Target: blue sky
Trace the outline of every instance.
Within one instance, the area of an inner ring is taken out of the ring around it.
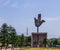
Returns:
[[[43,26],[40,26],[39,30],[40,28],[40,32],[47,32],[48,34],[48,38],[60,37],[60,0],[0,0],[0,27],[3,23],[7,23],[8,25],[12,25],[16,30],[18,35],[19,33],[19,35],[23,33],[26,35],[26,30],[28,26],[28,31],[30,36],[32,32],[36,32],[36,28],[34,24],[34,17],[37,17],[37,14],[41,13],[42,15],[42,20],[43,18],[46,22],[41,25]]]

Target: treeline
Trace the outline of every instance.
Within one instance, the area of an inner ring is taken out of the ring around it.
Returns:
[[[12,44],[13,47],[22,47],[31,46],[31,36],[24,36],[23,32],[21,35],[17,35],[17,33],[15,29],[15,28],[10,25],[8,26],[5,22],[0,28],[0,44],[2,47],[6,46],[6,47],[10,44]],[[49,48],[50,47],[56,47],[56,45],[60,45],[60,38],[50,38],[52,39],[47,39],[46,41],[46,38],[43,42],[44,46],[46,47],[47,44]]]
[[[47,42],[48,46],[51,47],[60,47],[60,38],[50,38],[52,39],[48,39]]]
[[[19,47],[30,46],[31,44],[31,39],[29,35],[29,37],[25,36],[23,35],[25,34],[19,35],[17,35],[17,33],[15,29],[15,28],[10,25],[8,26],[5,22],[0,28],[0,45],[8,47],[7,46],[10,44],[12,44],[13,47]]]

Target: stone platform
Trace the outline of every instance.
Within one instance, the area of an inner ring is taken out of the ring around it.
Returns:
[[[45,32],[35,33],[33,32],[31,36],[31,47],[43,47],[43,43],[44,39],[47,39],[47,33]]]

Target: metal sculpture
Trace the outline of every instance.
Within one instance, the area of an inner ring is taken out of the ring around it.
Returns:
[[[39,32],[39,26],[41,26],[41,24],[45,22],[45,20],[41,20],[41,14],[38,14],[38,19],[34,18],[35,25],[37,28],[37,32]]]

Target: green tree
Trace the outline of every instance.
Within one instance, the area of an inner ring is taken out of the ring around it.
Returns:
[[[2,44],[4,47],[7,42],[8,38],[8,33],[7,28],[8,30],[8,25],[5,23],[4,23],[1,28],[1,31],[3,38]]]
[[[58,40],[56,38],[53,43],[53,45],[55,48],[58,43]]]
[[[10,41],[9,39],[10,42],[8,43],[11,43],[14,47],[16,44],[16,42],[17,36],[15,28],[11,26],[9,26],[9,35]]]
[[[1,41],[3,46],[8,46],[8,44],[12,44],[14,47],[16,44],[16,36],[17,36],[15,28],[11,26],[9,26],[5,23],[4,23],[1,28],[0,31],[1,36],[2,34],[2,40],[0,40]]]
[[[1,42],[2,44],[2,46],[7,46],[8,40],[8,26],[5,22],[1,27],[0,31],[2,36]],[[4,49],[6,50],[6,48]]]
[[[21,47],[21,35],[17,35],[16,45],[17,47]]]
[[[27,43],[26,41],[27,45],[27,46],[31,46],[31,36],[27,36],[29,37],[25,37],[27,38]]]
[[[21,47],[25,46],[24,45],[24,34],[22,34],[21,37]]]
[[[44,47],[46,47],[47,41],[46,37],[43,41]]]

